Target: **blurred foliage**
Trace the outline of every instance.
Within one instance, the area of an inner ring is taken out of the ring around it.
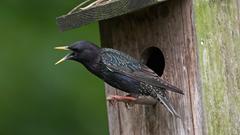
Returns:
[[[99,31],[96,23],[85,26],[81,28],[65,32],[60,32],[57,27],[55,19],[56,17],[66,13],[72,8],[82,2],[77,0],[65,1],[67,0],[43,0],[39,1],[35,0],[2,0],[0,6],[0,47],[0,59],[1,63],[0,68],[0,135],[104,135],[108,134],[107,125],[107,119],[104,92],[103,82],[88,72],[84,67],[77,63],[73,62],[66,62],[57,66],[53,64],[67,53],[53,50],[53,46],[65,45],[80,40],[89,40],[99,45]]]

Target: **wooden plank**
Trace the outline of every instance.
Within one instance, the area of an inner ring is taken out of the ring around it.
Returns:
[[[101,4],[101,5],[86,9],[87,10],[81,10],[77,12],[75,12],[69,15],[64,15],[57,18],[57,23],[59,27],[62,31],[68,30],[79,27],[86,24],[96,21],[103,20],[111,18],[125,14],[144,8],[158,3],[161,2],[166,1],[164,0],[109,0],[111,1],[105,4]]]
[[[240,13],[239,0],[216,1],[196,0],[194,7],[196,15],[196,32],[199,48],[198,46],[199,55],[200,71],[202,79],[203,99],[206,125],[208,130],[208,135],[240,135],[240,129],[239,127],[240,123],[240,66],[239,68],[240,62]]]
[[[146,48],[154,46],[162,50],[165,58],[165,69],[162,77],[176,86],[184,90],[185,94],[184,96],[172,93],[169,92],[171,102],[176,110],[181,116],[182,120],[173,118],[161,104],[157,104],[156,106],[142,105],[134,105],[131,109],[127,109],[124,103],[108,103],[108,112],[110,135],[193,135],[201,135],[205,133],[203,118],[203,112],[201,98],[200,79],[198,65],[196,40],[194,37],[194,30],[192,6],[192,0],[171,0],[145,9],[140,11],[108,20],[100,21],[100,28],[102,47],[111,47],[125,52],[141,60],[141,55]],[[106,84],[106,95],[116,94],[121,95],[125,95],[126,93],[117,90]]]

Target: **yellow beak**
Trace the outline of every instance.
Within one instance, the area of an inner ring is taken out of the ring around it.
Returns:
[[[56,65],[63,62],[68,59],[68,55],[64,57],[55,63],[55,65]]]
[[[69,50],[68,46],[62,46],[58,47],[56,47],[53,49],[60,50]]]
[[[70,55],[67,55],[61,59],[54,64],[56,65],[63,62],[68,59]],[[69,46],[62,46],[60,47],[56,47],[53,49],[60,50],[71,50],[67,47]]]

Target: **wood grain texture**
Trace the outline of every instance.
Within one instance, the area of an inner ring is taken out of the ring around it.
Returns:
[[[146,48],[154,46],[159,48],[164,54],[166,64],[163,76],[163,78],[172,84],[184,90],[185,95],[180,95],[169,92],[171,102],[182,118],[182,120],[173,118],[161,104],[157,104],[156,106],[144,105],[135,105],[132,109],[127,109],[124,103],[107,103],[108,108],[109,128],[111,135],[192,135],[200,135],[205,133],[203,118],[203,112],[201,98],[200,80],[198,72],[198,59],[194,25],[193,23],[192,0],[171,0],[137,12],[111,19],[100,21],[101,42],[103,47],[111,47],[125,52],[139,59],[140,59],[141,54]],[[115,94],[119,95],[123,95],[127,94],[117,90],[106,84],[106,95],[111,95]]]
[[[196,33],[198,40],[198,47],[200,62],[199,60],[200,65],[202,80],[203,97],[205,113],[206,123],[209,135],[240,135],[240,66],[240,12],[239,6],[240,1],[238,0],[216,1],[196,0],[194,7],[195,7],[196,19]]]
[[[79,27],[85,24],[87,24],[96,21],[103,20],[111,18],[118,16],[135,11],[155,4],[166,0],[111,0],[110,2],[106,4],[102,4],[98,6],[86,9],[87,10],[80,10],[69,15],[64,15],[60,17],[57,18],[57,23],[60,29],[63,31]]]

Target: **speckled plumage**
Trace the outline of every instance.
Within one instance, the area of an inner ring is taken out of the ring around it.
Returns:
[[[132,57],[124,53],[114,49],[106,48],[98,48],[93,44],[89,42],[85,41],[81,41],[75,43],[68,48],[74,52],[70,56],[68,60],[73,60],[77,61],[81,63],[91,72],[103,80],[110,85],[121,90],[131,94],[139,94],[143,95],[150,96],[160,101],[173,115],[178,116],[178,115],[168,100],[166,92],[168,90],[182,94],[183,94],[182,90],[181,90],[174,86],[164,81],[153,71],[145,65]]]
[[[132,78],[138,82],[133,83],[138,85],[134,87],[138,89],[137,94],[140,94],[153,97],[153,98],[157,99],[162,102],[167,109],[174,115],[178,116],[178,115],[172,106],[169,102],[166,93],[166,88],[177,90],[177,92],[182,94],[180,89],[177,88],[163,81],[155,72],[150,69],[145,65],[141,63],[137,60],[130,56],[120,51],[108,48],[102,48],[101,51],[101,59],[102,61],[112,73],[118,73],[130,77],[126,79],[132,80],[130,79]],[[127,92],[132,93],[136,93],[135,91],[131,91],[131,89],[128,90],[130,91],[124,91]],[[122,90],[121,86],[119,89]]]

